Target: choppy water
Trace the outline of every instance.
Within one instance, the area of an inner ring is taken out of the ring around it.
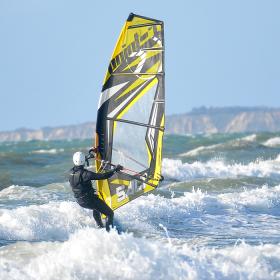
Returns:
[[[114,215],[123,232],[119,234],[115,231],[108,233],[95,227],[90,211],[80,208],[74,201],[67,180],[67,171],[71,166],[71,158],[74,151],[89,148],[92,141],[37,141],[0,144],[0,252],[0,279],[280,279],[280,134],[230,134],[187,136],[165,136],[163,171],[166,180],[158,190],[146,196],[141,197],[117,210]]]

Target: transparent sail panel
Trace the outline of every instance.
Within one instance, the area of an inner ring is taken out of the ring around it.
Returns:
[[[153,103],[157,86],[157,84],[150,89],[139,99],[135,102],[121,118],[122,119],[129,120],[142,123],[148,124]]]
[[[120,164],[124,166],[137,172],[143,171],[149,167],[148,155],[146,145],[145,139],[147,128],[145,127],[132,125],[126,123],[116,122],[116,127],[114,133],[113,141],[112,154],[112,164]]]

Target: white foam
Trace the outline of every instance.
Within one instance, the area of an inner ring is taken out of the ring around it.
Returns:
[[[198,213],[202,214],[206,211],[211,212],[214,206],[216,214],[224,214],[224,208],[237,209],[242,216],[244,207],[253,207],[256,211],[265,209],[265,213],[273,210],[280,202],[280,186],[271,187],[263,186],[263,187],[251,190],[221,194],[210,194],[199,189],[186,192],[181,196],[169,199],[161,196],[151,194],[137,199],[117,210],[116,216],[120,223],[130,229],[159,234],[158,227],[158,223],[167,223],[169,220],[173,223],[177,221],[185,221]],[[48,203],[41,205],[35,205],[23,206],[12,209],[0,209],[0,239],[9,240],[66,240],[72,232],[85,226],[95,227],[91,212],[92,211],[81,208],[76,202],[66,201],[57,201]]]
[[[279,147],[280,145],[280,137],[274,137],[269,139],[263,143],[264,146],[273,147]]]
[[[222,194],[209,194],[198,189],[191,192],[185,192],[182,196],[169,199],[158,195],[149,194],[148,196],[139,198],[119,209],[116,213],[116,218],[123,224],[127,224],[129,229],[154,233],[154,239],[136,238],[130,234],[117,235],[114,231],[109,234],[102,230],[96,230],[90,210],[83,209],[74,202],[66,201],[51,202],[46,204],[20,207],[11,210],[5,209],[0,209],[0,239],[37,241],[44,240],[68,240],[64,242],[46,242],[30,243],[22,242],[0,248],[0,275],[5,279],[180,279],[275,279],[280,268],[280,245],[267,245],[253,246],[243,243],[236,246],[229,246],[222,249],[213,249],[203,246],[195,247],[198,241],[190,239],[176,243],[173,238],[166,238],[165,227],[168,235],[168,227],[174,225],[177,229],[182,220],[185,227],[192,226],[192,222],[204,218],[203,223],[227,230],[225,226],[227,222],[231,231],[232,221],[220,219],[229,210],[235,211],[235,216],[238,220],[248,206],[257,210],[262,207],[268,210],[280,203],[280,186],[271,187],[263,186],[262,188]],[[267,233],[274,232],[277,225],[272,225]],[[212,218],[205,217],[212,211]]]
[[[249,142],[253,142],[256,141],[257,135],[256,134],[252,134],[247,136],[246,136],[239,139],[240,140]]]
[[[251,162],[248,165],[235,163],[236,164],[226,164],[221,160],[211,160],[205,163],[197,161],[193,163],[184,163],[180,160],[167,159],[163,159],[162,167],[163,169],[163,175],[168,179],[172,179],[178,181],[184,181],[199,178],[214,178],[233,177],[244,176],[267,177],[271,176],[280,177],[280,155],[275,160],[271,160]]]
[[[26,243],[21,243],[10,245],[0,249],[1,260],[0,271],[2,279],[46,279],[124,279],[211,279],[275,279],[280,276],[278,268],[280,263],[280,245],[266,245],[252,246],[244,243],[219,249],[202,248],[198,249],[188,244],[178,247],[152,240],[135,238],[130,234],[119,235],[115,232],[106,233],[104,230],[88,229],[80,230],[71,235],[68,241],[61,243],[56,242]]]
[[[244,191],[240,192],[227,193],[218,195],[218,200],[222,202],[230,205],[233,207],[245,206],[246,207],[254,207],[259,208],[261,207],[269,209],[280,204],[280,185],[273,187],[269,187],[265,185],[260,188],[250,190],[244,189]]]
[[[51,149],[42,149],[33,151],[30,153],[37,154],[55,154],[59,153],[64,152],[64,149],[62,148],[58,149],[54,149],[55,148]]]
[[[145,217],[144,220],[153,222],[152,217],[165,218],[169,217],[173,219],[177,217],[180,219],[191,215],[193,211],[206,211],[212,208],[213,206],[224,211],[222,208],[225,206],[235,209],[239,206],[249,206],[256,207],[256,209],[261,207],[269,209],[279,206],[280,202],[280,185],[272,187],[266,185],[259,188],[247,190],[218,194],[210,194],[200,189],[194,189],[190,192],[185,192],[182,196],[171,198],[171,199],[156,195],[151,194],[145,197],[141,197],[118,210],[118,216],[123,217],[123,220],[128,220],[131,225],[136,218],[138,224],[139,218],[137,217]]]
[[[0,209],[0,239],[7,240],[28,240],[32,241],[37,240],[64,240],[68,238],[69,234],[82,227],[87,226],[95,226],[92,218],[91,211],[81,208],[77,203],[68,201],[62,202],[51,202],[41,205],[22,206],[14,209]]]
[[[70,233],[85,226],[95,226],[91,211],[81,208],[76,202],[68,201],[54,201],[40,205],[34,205],[22,206],[11,209],[0,208],[0,239],[7,240],[27,240],[31,241],[38,240],[64,240],[68,238]],[[165,219],[167,216],[176,217],[188,216],[191,212],[196,210],[202,202],[202,198],[206,195],[198,190],[178,198],[169,199],[151,194],[145,197],[141,197],[118,210],[116,214],[119,220],[128,225],[130,229],[132,228],[155,232],[157,225],[152,217],[156,216],[161,219]],[[42,195],[39,192],[44,192],[43,188],[37,193],[39,199],[32,195],[32,201],[37,202]],[[27,192],[25,198],[29,197]]]
[[[222,145],[220,144],[215,144],[217,145],[201,146],[200,146],[189,151],[185,153],[180,154],[179,156],[183,157],[192,156],[196,156],[202,152],[205,151],[211,150],[216,148]]]
[[[68,183],[54,183],[43,187],[37,187],[23,186],[13,185],[4,189],[0,191],[0,204],[4,202],[21,201],[37,203],[45,203],[50,201],[61,200],[73,196],[70,192],[70,188]]]
[[[165,224],[170,222],[179,224],[191,217],[193,213],[202,210],[206,202],[204,201],[208,199],[206,192],[205,194],[200,190],[194,190],[191,192],[187,192],[182,196],[170,199],[157,195],[150,194],[144,197],[141,197],[122,207],[116,212],[117,217],[123,228],[128,228],[129,230],[145,232],[157,235],[158,239],[166,235],[160,230],[159,232],[158,225],[160,223]]]

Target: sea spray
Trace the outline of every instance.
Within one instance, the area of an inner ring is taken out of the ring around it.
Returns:
[[[252,246],[243,242],[236,246],[231,246],[220,249],[197,248],[186,244],[180,248],[157,241],[136,238],[131,234],[124,233],[120,235],[113,231],[109,234],[103,230],[92,229],[88,228],[80,230],[72,234],[68,240],[62,243],[55,242],[33,243],[24,242],[2,248],[0,252],[2,259],[0,266],[1,277],[8,279],[92,279],[100,278],[109,279],[238,279],[275,279],[280,276],[277,268],[280,264],[280,245],[264,245]],[[23,250],[25,254],[18,253]]]

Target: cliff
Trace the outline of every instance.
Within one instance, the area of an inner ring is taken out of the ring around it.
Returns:
[[[216,108],[208,108],[203,107],[194,109],[190,113],[167,116],[166,123],[166,133],[179,134],[215,133],[253,132],[259,132],[264,131],[271,132],[280,131],[280,108],[252,107],[238,107]],[[93,137],[95,129],[95,123],[91,122],[81,124],[58,127],[47,127],[36,130],[22,128],[12,131],[0,132],[0,142],[7,141],[51,140],[72,139],[84,139]]]
[[[184,134],[191,133],[189,134],[206,133],[225,133],[248,132],[259,132],[264,131],[271,132],[280,131],[280,108],[252,107],[253,108],[241,107],[213,108],[202,107],[195,109],[188,113],[179,115],[174,115],[167,117],[166,126],[166,131],[169,133],[180,134]]]
[[[29,129],[23,128],[12,131],[0,132],[0,142],[7,141],[18,141],[41,140],[51,140],[74,139],[85,139],[94,137],[95,127],[95,123],[88,122],[82,124],[57,127],[51,128],[52,127],[47,127],[36,130]]]

